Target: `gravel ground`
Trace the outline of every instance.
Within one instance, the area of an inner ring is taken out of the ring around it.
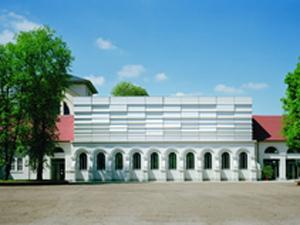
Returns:
[[[272,224],[281,225],[300,225],[300,188],[293,183],[208,183],[163,183],[123,184],[52,186],[38,186],[0,187],[0,224],[41,224],[46,225],[61,224],[84,225],[88,224],[111,225],[148,225],[152,224],[167,225],[196,225],[212,224],[225,225],[267,225]]]

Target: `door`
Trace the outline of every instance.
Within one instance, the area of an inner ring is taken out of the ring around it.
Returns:
[[[286,172],[287,179],[298,179],[300,174],[300,170],[299,163],[297,162],[298,161],[294,159],[290,159],[286,161],[286,167],[287,165]]]
[[[65,178],[65,159],[51,159],[51,179],[54,180],[64,180]]]
[[[265,159],[264,161],[264,165],[270,165],[272,167],[273,171],[272,179],[275,179],[279,178],[279,165],[280,163],[278,159]]]

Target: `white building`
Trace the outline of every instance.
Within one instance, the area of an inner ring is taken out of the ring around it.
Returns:
[[[260,178],[263,164],[271,164],[274,169],[274,179],[299,178],[300,171],[297,159],[300,159],[300,154],[294,153],[288,154],[284,140],[280,134],[281,126],[281,117],[259,116],[252,116],[252,99],[247,97],[104,97],[92,96],[96,91],[92,84],[86,80],[74,78],[74,83],[66,93],[66,98],[62,105],[62,113],[71,115],[61,115],[58,124],[60,137],[54,157],[47,158],[48,166],[44,172],[44,178],[49,179],[65,179],[69,181],[110,181],[114,180],[129,181],[187,181],[256,180]],[[16,158],[11,176],[16,179],[35,179],[35,174],[28,168],[28,157],[24,159]]]

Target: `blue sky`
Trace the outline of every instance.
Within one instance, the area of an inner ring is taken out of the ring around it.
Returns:
[[[48,25],[57,31],[73,52],[75,59],[72,66],[72,73],[78,76],[90,78],[96,85],[101,95],[109,95],[113,86],[121,80],[127,80],[146,88],[152,96],[189,95],[218,96],[252,96],[254,103],[253,109],[255,114],[278,114],[282,112],[280,99],[284,94],[285,89],[284,78],[287,72],[293,71],[300,55],[300,12],[300,1],[296,0],[258,0],[239,1],[229,0],[186,1],[174,0],[111,0],[107,1],[93,0],[86,1],[66,0],[20,1],[12,0],[8,1],[0,0],[0,43],[5,43],[12,40],[14,34],[22,30],[29,30],[42,25]]]

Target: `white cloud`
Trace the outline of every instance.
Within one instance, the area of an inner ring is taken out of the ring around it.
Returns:
[[[181,92],[175,92],[177,93],[170,95],[173,96],[179,97],[188,96],[199,96],[204,95],[200,92],[189,93]]]
[[[15,34],[12,31],[8,30],[3,30],[0,34],[0,44],[6,44],[13,41],[14,39]]]
[[[125,65],[119,70],[117,74],[118,74],[119,78],[136,78],[140,76],[141,74],[145,72],[145,69],[143,65]]]
[[[239,94],[243,93],[243,90],[239,88],[231,87],[233,86],[228,86],[224,84],[219,84],[217,85],[216,85],[214,89],[216,93],[217,92],[218,92],[226,94]]]
[[[0,16],[0,25],[1,25],[6,28],[0,34],[0,42],[1,44],[5,44],[9,42],[14,42],[15,40],[14,41],[15,34],[16,34],[22,31],[28,31],[36,29],[40,27],[41,27],[41,25],[34,22],[21,15],[19,15],[13,12],[10,12]]]
[[[159,73],[155,75],[155,80],[159,82],[167,80],[168,78],[165,73]]]
[[[258,83],[248,82],[250,83],[246,83],[242,85],[243,90],[244,89],[259,90],[265,89],[269,87],[269,85],[265,83]]]
[[[109,40],[104,39],[100,37],[96,40],[96,43],[98,47],[99,48],[103,50],[110,50],[118,48]]]
[[[84,78],[91,81],[94,85],[100,87],[98,86],[102,86],[105,82],[105,78],[102,76],[92,75],[91,75],[84,77]]]

